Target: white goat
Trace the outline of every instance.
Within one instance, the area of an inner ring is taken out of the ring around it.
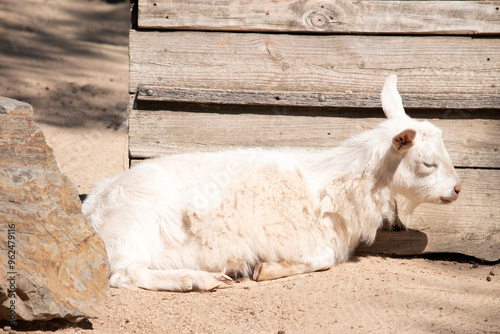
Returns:
[[[145,289],[178,291],[209,290],[232,282],[231,276],[251,276],[258,281],[274,279],[295,274],[327,269],[336,263],[345,261],[360,242],[372,243],[383,220],[394,221],[395,194],[404,195],[415,206],[423,202],[448,203],[457,199],[461,184],[441,139],[441,131],[430,123],[413,120],[406,115],[396,85],[396,75],[387,79],[382,92],[382,107],[388,119],[373,130],[361,134],[332,149],[318,152],[287,150],[246,149],[213,153],[189,153],[148,160],[120,175],[96,186],[83,205],[83,212],[105,243],[110,265],[110,284],[115,287],[140,287]]]

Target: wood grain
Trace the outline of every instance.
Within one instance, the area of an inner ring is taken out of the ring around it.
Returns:
[[[319,1],[285,0],[275,1],[249,0],[245,1],[227,0],[210,1],[204,0],[139,0],[138,24],[140,28],[190,30],[276,32],[288,33],[292,32],[309,33],[317,32],[324,33],[375,33],[400,34],[500,34],[500,21],[498,13],[499,1],[464,1],[451,3],[447,1],[363,1],[331,0]]]
[[[296,116],[273,114],[234,114],[172,111],[164,110],[132,110],[129,120],[129,150],[132,158],[147,158],[188,151],[206,151],[256,146],[275,147],[328,148],[339,144],[349,137],[376,126],[384,118],[364,118],[317,116]],[[441,128],[446,146],[456,166],[467,167],[498,168],[500,164],[500,120],[462,119],[431,119],[432,123]],[[378,110],[379,117],[383,117],[383,112]],[[435,117],[447,116],[442,114]]]
[[[500,89],[500,44],[497,39],[476,39],[465,37],[411,37],[379,36],[322,36],[225,33],[132,31],[130,33],[130,92],[136,92],[139,85],[166,85],[172,87],[248,91],[308,92],[330,94],[379,94],[386,76],[396,73],[399,79],[398,86],[401,94],[419,94],[422,107],[434,94],[445,94],[459,102],[453,102],[452,106],[488,108],[497,103]],[[470,100],[472,94],[478,94],[474,102]],[[465,100],[459,103],[463,95]]]

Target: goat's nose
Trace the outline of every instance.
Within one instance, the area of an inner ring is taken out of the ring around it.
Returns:
[[[461,184],[459,184],[461,183],[457,184],[454,188],[455,193],[458,195],[460,193],[461,189]]]

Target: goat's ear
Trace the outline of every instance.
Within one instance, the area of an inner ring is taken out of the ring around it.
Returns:
[[[416,135],[416,131],[412,129],[407,129],[402,132],[394,137],[393,137],[392,141],[393,147],[394,147],[396,151],[401,153],[406,152],[409,148],[413,146]]]
[[[382,107],[385,114],[388,119],[408,117],[406,114],[403,106],[401,97],[397,89],[397,75],[390,75],[386,80],[382,91],[381,98]]]

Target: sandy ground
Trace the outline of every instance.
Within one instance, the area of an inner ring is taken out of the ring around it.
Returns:
[[[269,282],[241,281],[230,288],[207,293],[176,293],[112,289],[102,316],[78,327],[67,327],[56,324],[37,324],[34,328],[50,330],[60,327],[59,333],[357,333],[500,333],[500,264],[479,264],[463,257],[439,258],[396,258],[365,256],[323,272],[301,275]],[[53,147],[61,171],[71,178],[81,194],[88,193],[97,181],[124,171],[127,167],[126,113],[128,101],[128,2],[89,0],[3,0],[0,5],[0,95],[31,103],[35,111],[35,118]]]

